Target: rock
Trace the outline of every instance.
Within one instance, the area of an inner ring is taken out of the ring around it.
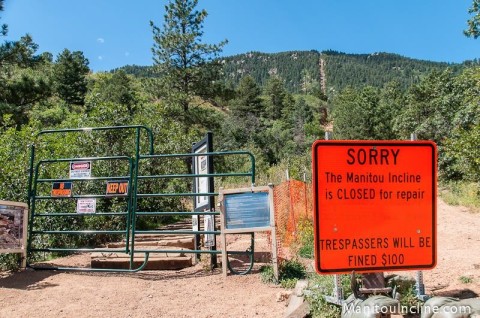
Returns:
[[[298,280],[294,289],[294,294],[298,296],[302,296],[304,295],[304,291],[308,286],[308,281],[303,279],[302,280]]]
[[[304,299],[303,294],[304,296],[304,291],[308,286],[308,280],[298,280],[293,292],[290,296],[288,306],[286,311],[285,318],[304,318],[310,313],[310,309],[308,303]]]
[[[375,318],[386,317],[381,314],[393,314],[399,312],[399,301],[395,299],[385,296],[379,295],[375,295],[370,297],[365,300],[359,299],[355,299],[352,294],[345,302],[342,307],[342,311],[341,318]]]
[[[426,302],[422,308],[422,318],[467,318],[480,317],[480,299],[476,298],[460,300],[455,298],[449,297],[433,297]]]
[[[279,291],[276,296],[276,300],[277,302],[281,302],[285,301],[289,298],[292,293],[292,291]]]

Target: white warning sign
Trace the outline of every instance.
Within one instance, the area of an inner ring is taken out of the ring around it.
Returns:
[[[70,170],[69,175],[71,179],[81,179],[90,178],[91,176],[92,161],[77,161],[75,162],[70,162]]]
[[[95,213],[96,211],[96,199],[94,198],[88,198],[84,199],[78,199],[77,202],[77,213]]]

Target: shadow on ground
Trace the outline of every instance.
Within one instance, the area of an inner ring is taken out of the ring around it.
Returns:
[[[435,296],[448,297],[452,297],[462,299],[466,299],[479,297],[479,295],[475,292],[469,289],[452,289],[454,290],[450,290],[435,292]]]
[[[46,289],[46,288],[58,286],[57,284],[52,284],[45,280],[59,273],[52,271],[36,271],[27,269],[22,271],[9,273],[4,276],[0,279],[0,288],[2,288],[28,290]]]

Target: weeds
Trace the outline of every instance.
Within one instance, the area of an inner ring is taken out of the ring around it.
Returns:
[[[313,259],[314,257],[314,234],[312,221],[306,219],[299,222],[298,227],[298,234],[299,232],[297,252],[299,256],[304,258]]]
[[[0,270],[5,271],[16,271],[20,269],[20,264],[22,255],[18,254],[3,254],[1,255],[0,256]]]
[[[480,212],[480,184],[473,182],[450,182],[442,185],[442,191],[440,191],[440,195],[445,201],[447,203],[451,205],[461,205],[469,208],[476,213]]]
[[[469,284],[473,282],[473,278],[470,276],[460,276],[459,279],[463,284]]]
[[[298,280],[305,278],[306,274],[305,266],[296,260],[288,260],[283,262],[279,266],[279,278],[278,282],[276,281],[273,269],[271,265],[261,267],[260,272],[262,282],[267,283],[278,283],[284,288],[290,289],[294,288]]]
[[[310,306],[312,317],[327,318],[338,318],[341,314],[341,308],[326,301],[324,296],[333,296],[334,287],[333,276],[329,275],[328,276],[324,275],[312,274],[309,278],[309,288],[306,299]],[[341,285],[344,291],[344,294],[347,295],[351,293],[350,280],[350,275],[340,275]]]

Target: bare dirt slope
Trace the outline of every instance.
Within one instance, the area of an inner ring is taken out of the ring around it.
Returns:
[[[432,271],[424,271],[425,284],[427,292],[440,296],[445,295],[459,297],[480,297],[480,214],[474,214],[469,212],[467,208],[450,206],[438,199],[438,250],[437,265]]]
[[[228,276],[225,280],[218,270],[214,273],[204,272],[201,264],[181,271],[147,271],[134,274],[115,274],[71,273],[48,271],[27,271],[4,275],[0,280],[0,317],[282,317],[285,311],[285,302],[277,302],[277,295],[282,289],[278,287],[261,283],[257,265],[254,274],[243,276]],[[470,213],[462,208],[448,206],[439,199],[438,214],[438,266],[433,270],[424,272],[427,292],[439,295],[454,295],[463,297],[480,295],[480,215]],[[68,264],[82,264],[88,261],[85,256],[75,256],[62,261]],[[268,246],[261,243],[255,246],[268,251]],[[460,277],[468,277],[471,282],[467,283]],[[404,273],[413,276],[415,272]]]

